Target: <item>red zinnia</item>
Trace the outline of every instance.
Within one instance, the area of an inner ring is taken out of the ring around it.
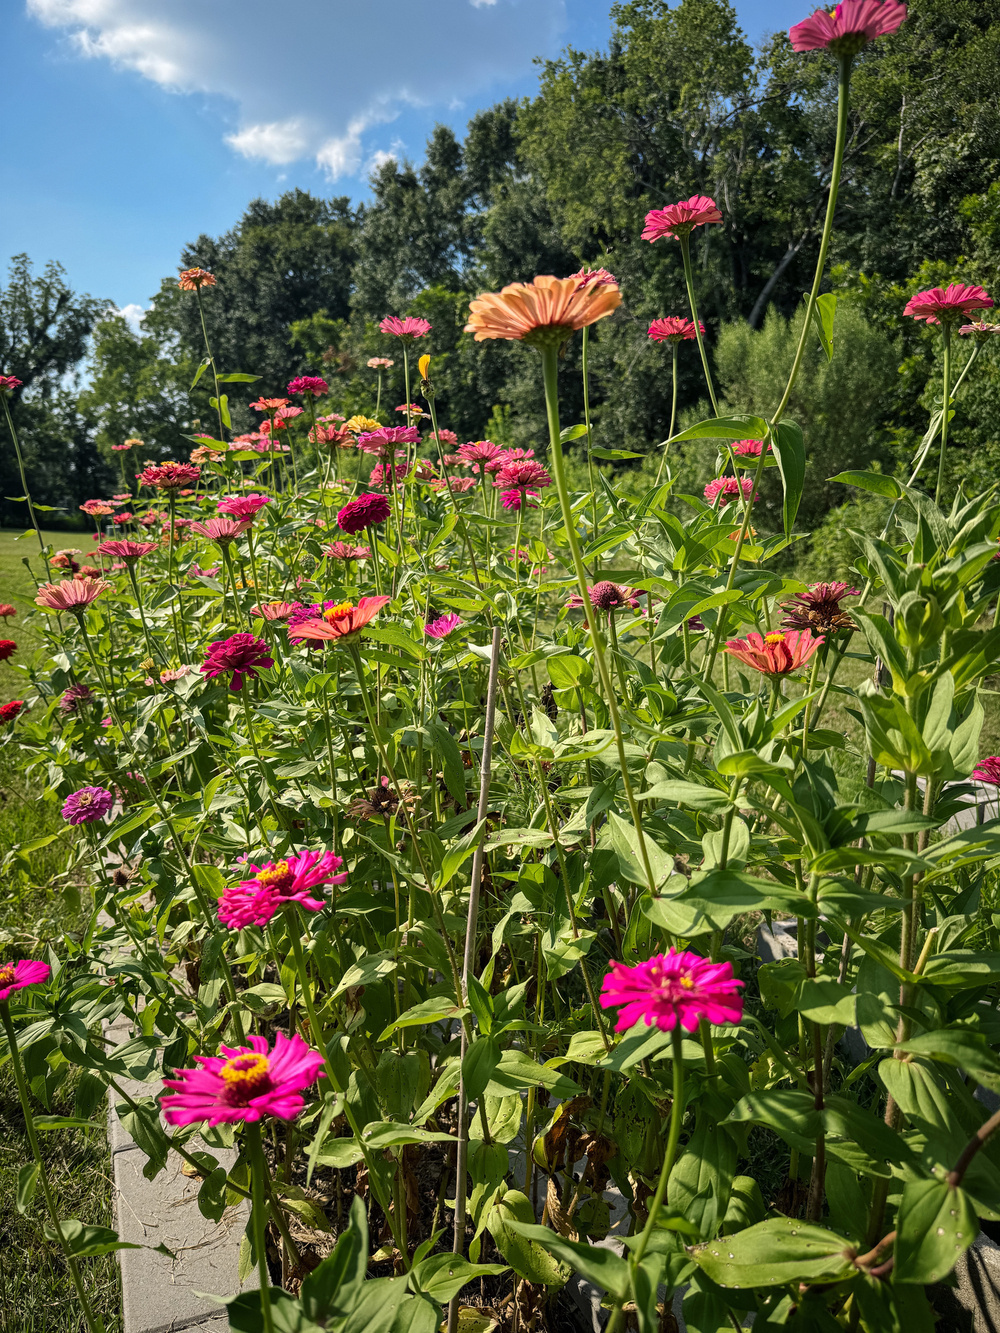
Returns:
[[[764,674],[772,676],[783,676],[803,665],[825,641],[823,637],[815,637],[807,630],[770,633],[764,636],[752,631],[745,640],[735,640],[727,642],[725,651],[745,664]]]
[[[21,700],[13,700],[0,706],[0,725],[4,725],[15,720],[25,706],[25,701]]]
[[[653,242],[661,238],[688,235],[695,227],[722,222],[722,216],[714,200],[706,196],[696,195],[685,201],[670,205],[664,209],[652,210],[646,214],[645,227],[640,238]]]
[[[943,321],[954,322],[976,311],[994,306],[993,300],[981,286],[952,283],[946,289],[936,288],[920,292],[911,298],[904,309],[904,313],[932,325]]]
[[[899,0],[841,0],[831,12],[819,8],[808,18],[793,26],[788,32],[793,49],[798,52],[827,48],[839,55],[853,56],[866,44],[877,37],[894,33],[907,17],[907,6]]]
[[[351,501],[340,510],[337,516],[338,525],[345,533],[352,535],[366,528],[385,522],[391,513],[391,503],[387,497],[379,494],[367,493]]]
[[[8,660],[16,651],[17,645],[15,641],[7,640],[0,640],[0,661]]]
[[[17,613],[16,609],[12,604],[4,603],[0,603],[0,617],[6,622],[7,618],[15,617]]]
[[[257,668],[273,668],[274,662],[267,644],[262,640],[246,632],[241,632],[211,644],[200,672],[210,678],[231,673],[229,687],[231,691],[238,692],[243,688],[243,675],[258,678]]]

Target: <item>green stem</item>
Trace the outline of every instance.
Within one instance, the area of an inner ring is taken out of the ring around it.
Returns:
[[[715,416],[719,417],[719,411],[706,351],[701,331],[694,289],[690,253],[690,233],[681,233],[678,237],[680,242],[685,280],[694,327],[709,396]]]
[[[210,347],[202,300],[200,285],[195,288],[206,353],[212,369],[218,421],[218,438],[221,442],[224,438],[220,388],[215,360]],[[272,422],[272,439],[273,437],[273,420]]]
[[[589,326],[584,326],[582,333],[582,373],[584,408],[587,448],[587,458],[592,507],[592,540],[596,542],[598,538],[598,517],[596,480],[592,450],[592,431],[589,401],[588,353],[589,335]],[[595,556],[593,576],[596,583],[599,577],[600,558]]]
[[[259,1124],[253,1122],[245,1124],[245,1129],[252,1176],[252,1214],[254,1237],[254,1247],[258,1265],[262,1314],[264,1333],[274,1333],[270,1291],[270,1278],[266,1255],[266,1217],[268,1193],[267,1183],[267,1169],[262,1147]]]
[[[943,344],[943,399],[939,461],[937,480],[934,499],[936,504],[940,505],[944,478],[945,458],[948,438],[951,380],[951,326],[945,320],[942,324]]]
[[[666,441],[665,441],[654,485],[658,488],[663,468],[674,432],[675,426],[678,389],[677,361],[678,355],[678,344],[674,341],[671,345],[672,355],[672,400],[670,425]]]
[[[19,470],[22,487],[27,504],[31,524],[35,531],[39,543],[40,551],[46,570],[46,578],[51,581],[51,573],[45,545],[34,509],[25,472],[25,468],[18,437],[10,410],[7,392],[0,389],[0,398],[3,402],[5,415],[9,431],[13,442]]]
[[[52,1224],[64,1254],[87,1326],[91,1333],[103,1333],[103,1323],[94,1315],[85,1290],[77,1263],[70,1250],[68,1242],[62,1228],[56,1203],[44,1161],[40,1151],[31,1108],[28,1089],[7,1002],[1,1001],[0,1006],[0,1021],[5,1031],[17,1088],[30,1147],[39,1172],[39,1177]]]

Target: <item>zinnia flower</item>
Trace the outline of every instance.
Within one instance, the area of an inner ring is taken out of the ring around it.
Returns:
[[[69,796],[62,807],[62,817],[69,823],[75,825],[94,822],[104,817],[112,807],[114,800],[111,791],[97,786],[87,786]]]
[[[598,269],[590,270],[582,269],[569,276],[577,282],[580,289],[592,285],[617,286],[617,278],[603,267]]]
[[[114,513],[116,506],[110,502],[97,499],[92,499],[79,506],[80,510],[86,513],[91,517],[101,517]]]
[[[381,425],[377,420],[357,414],[348,419],[344,424],[344,429],[355,435],[366,432],[375,431],[381,429]]]
[[[160,1097],[164,1117],[172,1126],[203,1122],[213,1125],[242,1121],[250,1124],[267,1117],[293,1121],[305,1105],[301,1092],[322,1075],[323,1055],[310,1048],[298,1033],[289,1038],[280,1031],[270,1052],[266,1037],[250,1034],[247,1047],[220,1046],[221,1056],[194,1056],[200,1068],[175,1070],[175,1078],[163,1080],[164,1087],[173,1090],[173,1095]]]
[[[980,760],[971,775],[973,780],[1000,787],[1000,756],[992,756]]]
[[[737,458],[758,458],[761,456],[763,445],[761,441],[749,439],[745,439],[733,442],[732,449]],[[767,449],[770,453],[770,444]]]
[[[93,579],[88,578],[83,580],[61,580],[58,584],[46,583],[40,585],[35,600],[36,604],[50,610],[79,612],[94,601],[104,592],[115,587],[112,583],[99,578]]]
[[[328,883],[335,885],[343,884],[348,878],[346,872],[338,874],[344,860],[330,851],[322,853],[307,851],[261,867],[250,865],[255,877],[225,888],[218,904],[219,922],[232,929],[240,930],[249,925],[266,925],[282,907],[296,903],[306,910],[316,912],[327,906],[326,900],[310,897],[310,891],[317,886]]]
[[[321,549],[322,554],[328,558],[344,560],[356,560],[369,559],[371,555],[371,550],[369,546],[355,545],[338,540],[338,541],[326,544]]]
[[[391,513],[391,502],[385,495],[366,493],[351,501],[340,510],[337,516],[338,525],[348,536],[386,521]]]
[[[6,661],[17,651],[17,643],[14,641],[4,639],[0,641],[0,661]]]
[[[139,542],[128,540],[112,540],[104,542],[97,547],[98,554],[124,560],[128,565],[158,549],[158,542]]]
[[[195,465],[171,462],[147,467],[136,476],[140,485],[154,487],[161,490],[178,490],[198,481],[200,477],[200,468]]]
[[[286,391],[290,394],[296,395],[309,393],[315,397],[321,397],[329,391],[327,382],[319,376],[299,376],[288,383]]]
[[[32,985],[47,981],[51,974],[51,967],[44,962],[33,960],[20,960],[14,963],[0,964],[0,1003],[6,1003],[12,993]]]
[[[488,440],[474,441],[459,445],[457,452],[462,461],[467,465],[488,464],[496,460],[502,459],[505,452],[501,446]]]
[[[493,485],[497,488],[527,490],[543,489],[551,485],[551,477],[545,468],[534,459],[514,462],[507,461],[497,475]]]
[[[425,624],[425,634],[435,639],[443,639],[450,635],[463,623],[460,616],[454,613],[448,613],[430,622]]]
[[[753,483],[751,479],[746,477],[739,479],[729,476],[712,479],[705,487],[703,494],[706,502],[714,507],[718,496],[718,507],[723,508],[736,498],[741,492],[745,500],[749,500],[753,489]]]
[[[782,622],[783,628],[807,630],[827,634],[854,628],[854,623],[849,615],[841,609],[841,600],[846,596],[859,596],[859,590],[850,588],[843,582],[813,584],[807,592],[796,597],[784,608],[785,614]]]
[[[357,446],[364,452],[384,457],[391,457],[399,447],[419,443],[420,439],[419,431],[414,427],[379,427],[379,428],[359,434],[357,438]]]
[[[671,1032],[679,1025],[691,1034],[697,1030],[702,1019],[713,1024],[736,1023],[742,1017],[743,999],[737,991],[744,983],[734,978],[731,962],[713,963],[695,954],[673,949],[631,967],[613,960],[602,982],[601,1008],[621,1007],[615,1027],[616,1032],[625,1032],[642,1020],[647,1027],[655,1025],[662,1031]]]
[[[381,489],[393,486],[401,488],[406,478],[407,470],[405,464],[392,465],[379,463],[373,468],[368,480],[371,486]]]
[[[199,671],[210,678],[230,673],[229,689],[235,693],[243,689],[243,675],[258,678],[257,668],[272,668],[274,661],[267,644],[262,640],[246,632],[240,632],[224,640],[213,642]]]
[[[663,209],[653,209],[646,214],[645,226],[640,238],[653,242],[661,238],[689,235],[695,227],[722,222],[722,216],[714,200],[706,196],[696,195],[685,201],[670,205]]]
[[[204,522],[191,522],[192,530],[222,546],[226,545],[245,534],[252,526],[250,519],[240,520],[223,516],[211,518]]]
[[[774,632],[763,636],[756,632],[749,633],[746,639],[727,641],[725,651],[749,667],[771,676],[783,676],[798,668],[808,661],[825,641],[823,637],[814,637],[809,630]]]
[[[196,290],[202,287],[216,286],[216,278],[209,272],[200,268],[192,268],[180,272],[178,283],[179,289],[187,291]]]
[[[217,511],[221,514],[227,515],[235,519],[246,520],[252,519],[259,511],[272,502],[271,497],[258,493],[251,493],[245,496],[228,496],[217,503]]]
[[[618,286],[599,283],[580,285],[576,277],[563,279],[542,275],[527,283],[510,283],[498,293],[482,294],[470,303],[470,319],[464,331],[473,333],[476,341],[491,339],[521,340],[530,346],[562,342],[574,332],[611,314],[622,303]]]
[[[985,341],[1000,333],[1000,324],[982,321],[981,320],[959,327],[959,335],[973,335],[977,341]]]
[[[10,618],[16,617],[17,613],[16,609],[12,604],[4,603],[0,603],[0,617],[5,621]]]
[[[934,288],[918,293],[910,299],[903,313],[931,324],[937,324],[943,320],[952,323],[976,311],[994,306],[993,300],[981,286],[952,283],[946,289]]]
[[[94,696],[90,688],[83,684],[73,684],[66,689],[60,698],[58,706],[60,711],[65,715],[75,713],[80,705],[89,702]]]
[[[798,52],[827,48],[838,55],[853,56],[876,37],[894,33],[907,17],[907,6],[899,0],[841,0],[831,12],[819,8],[808,18],[793,26],[788,32],[793,49]]]
[[[588,596],[594,609],[610,612],[627,608],[638,610],[641,602],[634,589],[607,581],[601,581],[588,588]],[[577,593],[571,596],[567,605],[568,609],[578,609],[583,606],[583,598]]]
[[[687,318],[673,316],[656,319],[650,323],[647,334],[648,338],[655,342],[665,342],[676,344],[682,341],[695,339],[697,335],[694,322]],[[704,335],[706,329],[699,319],[698,330]]]
[[[393,359],[382,357],[373,357],[368,359],[367,366],[373,369],[386,369],[391,368],[394,364]]]
[[[17,388],[21,386],[23,382],[16,377],[0,375],[0,394],[12,393]]]
[[[296,642],[303,640],[326,641],[340,641],[345,644],[354,642],[383,606],[391,600],[388,596],[362,597],[355,607],[350,601],[326,607],[320,615],[289,623],[288,631],[290,640]]]
[[[533,498],[537,497],[538,492],[534,490],[510,489],[501,492],[501,503],[503,508],[510,511],[517,512],[524,508],[538,508],[533,502]]]
[[[430,486],[433,491],[440,492],[447,489],[454,494],[465,494],[475,488],[478,484],[475,478],[460,478],[450,477],[448,478],[435,478],[430,481]],[[519,492],[510,492],[511,495]],[[536,495],[537,492],[530,492]]]
[[[382,332],[409,342],[424,336],[431,331],[432,325],[425,319],[418,317],[409,317],[401,318],[393,316],[388,316],[381,321],[379,327]]]
[[[5,725],[10,722],[14,721],[25,707],[25,701],[21,700],[12,700],[0,706],[0,725]]]

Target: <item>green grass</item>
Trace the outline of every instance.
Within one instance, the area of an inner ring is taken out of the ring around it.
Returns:
[[[31,659],[43,646],[42,637],[29,625],[24,623],[24,614],[32,609],[36,583],[45,579],[45,570],[34,533],[22,537],[22,530],[0,530],[0,602],[13,604],[17,609],[17,617],[4,623],[0,621],[0,638],[14,639],[19,648],[12,659],[0,663],[0,702],[24,697],[26,686],[25,675],[17,667]],[[43,530],[43,539],[57,549],[77,547],[85,551],[90,544],[89,534],[80,532],[51,532]],[[23,562],[25,556],[30,562],[30,572]]]

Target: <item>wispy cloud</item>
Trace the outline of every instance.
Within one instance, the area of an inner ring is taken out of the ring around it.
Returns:
[[[332,179],[356,175],[387,149],[376,141],[377,125],[390,123],[404,106],[450,109],[530,73],[534,56],[556,50],[565,25],[566,0],[383,0],[359,5],[352,0],[286,0],[279,9],[266,0],[87,0],[26,0],[28,12],[47,27],[62,30],[79,55],[132,71],[172,92],[223,97],[234,106],[223,139],[240,155],[278,166],[311,158]]]

